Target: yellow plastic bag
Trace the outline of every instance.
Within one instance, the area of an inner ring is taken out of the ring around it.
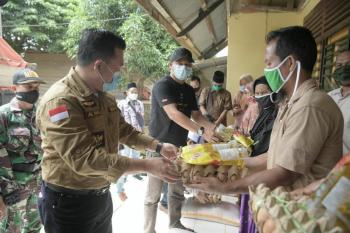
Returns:
[[[219,164],[228,165],[233,165],[234,161],[241,160],[241,158],[247,156],[248,152],[246,148],[237,147],[233,147],[233,144],[195,144],[197,145],[192,145],[182,148],[182,152],[181,156],[184,162],[187,163],[197,165]]]
[[[254,141],[249,137],[247,137],[240,133],[236,132],[235,134],[234,132],[234,139],[240,143],[247,148],[250,148],[254,143]]]

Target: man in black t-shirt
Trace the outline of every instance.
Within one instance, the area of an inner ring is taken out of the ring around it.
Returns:
[[[158,81],[154,86],[152,92],[152,101],[151,120],[149,128],[151,136],[161,141],[175,144],[177,146],[186,146],[188,131],[196,133],[203,136],[208,142],[215,142],[219,140],[214,136],[215,125],[206,120],[201,113],[198,108],[194,90],[191,86],[185,83],[186,79],[191,76],[193,59],[190,51],[184,48],[180,48],[175,50],[171,57],[169,66],[170,74]],[[155,233],[155,227],[157,211],[157,207],[161,193],[163,181],[153,176],[149,176],[148,185],[145,201],[145,208],[144,233]],[[181,222],[181,207],[184,200],[184,188],[182,183],[169,184],[168,199],[169,228],[178,228],[194,232],[192,230],[184,227]]]

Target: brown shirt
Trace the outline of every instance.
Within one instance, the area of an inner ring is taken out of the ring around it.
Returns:
[[[103,92],[94,93],[89,88],[72,68],[67,76],[54,84],[45,94],[39,104],[36,117],[38,126],[41,132],[42,138],[42,147],[44,151],[42,163],[42,175],[44,181],[60,186],[73,189],[96,189],[104,187],[117,180],[129,166],[129,159],[118,155],[118,144],[123,143],[139,149],[143,149],[151,143],[153,139],[137,131],[131,126],[124,121],[113,97]]]
[[[222,89],[219,91],[212,91],[210,87],[205,87],[200,94],[199,103],[200,106],[204,106],[209,114],[216,120],[220,117],[221,113],[225,110],[232,110],[232,106],[231,93],[224,89]]]
[[[299,87],[289,103],[284,105],[280,108],[271,134],[270,145],[268,153],[267,168],[270,169],[277,165],[294,172],[302,174],[293,185],[293,188],[298,188],[306,185],[317,179],[325,177],[330,171],[341,157],[342,153],[343,117],[339,109],[333,100],[324,92],[318,89],[314,80],[307,80]]]

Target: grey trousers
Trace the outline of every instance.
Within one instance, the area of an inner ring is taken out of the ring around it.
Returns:
[[[148,185],[146,193],[144,204],[144,233],[156,233],[155,228],[156,221],[157,215],[157,209],[161,194],[163,182],[162,180],[149,174],[148,179]],[[182,182],[172,184],[168,184],[168,208],[169,224],[169,228],[171,228],[179,222],[181,218],[181,209],[183,201],[185,200],[184,195],[184,187]]]

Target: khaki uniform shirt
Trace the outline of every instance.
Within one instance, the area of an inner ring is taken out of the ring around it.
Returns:
[[[118,144],[123,143],[133,148],[142,149],[151,144],[153,138],[145,135],[137,131],[131,126],[124,121],[113,97],[103,92],[94,93],[84,82],[72,68],[67,76],[54,84],[45,94],[40,102],[37,111],[37,124],[41,132],[42,140],[42,147],[44,151],[42,163],[42,172],[43,180],[49,183],[60,186],[73,189],[97,189],[107,186],[112,182],[116,182],[129,166],[130,159],[118,155]]]
[[[270,169],[277,165],[291,171],[301,174],[292,187],[297,188],[305,186],[315,180],[326,176],[342,156],[343,117],[338,107],[335,103],[327,94],[316,87],[314,80],[307,80],[299,87],[289,103],[284,105],[280,108],[272,131],[267,160],[267,168]]]
[[[328,93],[338,105],[343,115],[344,119],[344,123],[343,142],[343,155],[347,154],[350,150],[350,93],[344,96],[342,95],[341,88],[339,88]]]
[[[221,113],[225,110],[230,110],[233,108],[232,105],[231,93],[224,89],[222,89],[219,91],[212,91],[210,87],[208,87],[203,89],[200,95],[199,102],[199,106],[204,106],[209,114],[216,120],[220,117]]]

